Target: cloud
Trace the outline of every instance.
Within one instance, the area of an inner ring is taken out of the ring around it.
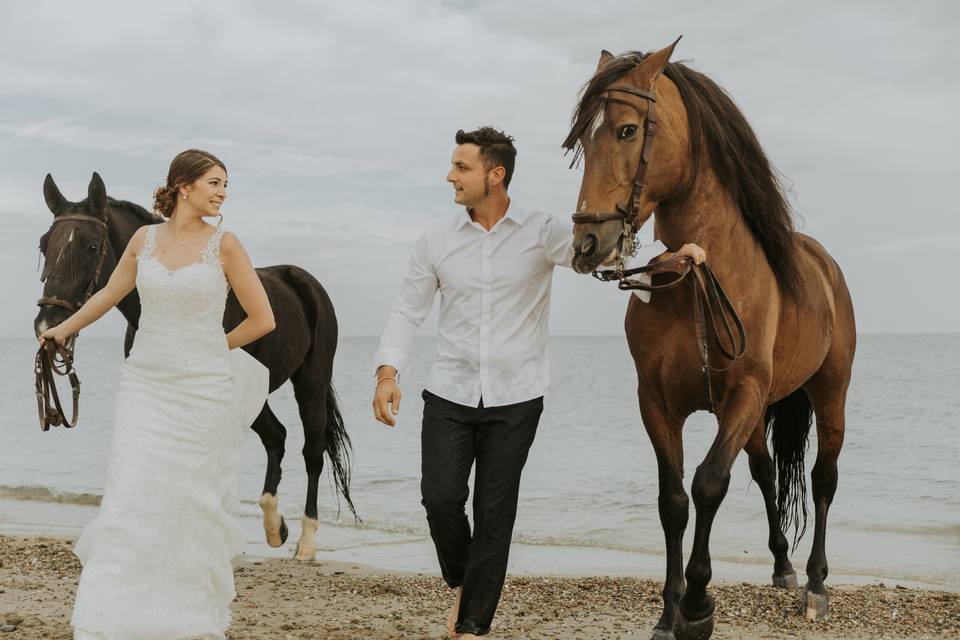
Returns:
[[[51,171],[67,197],[82,199],[91,171],[103,174],[111,195],[147,205],[173,154],[189,146],[208,148],[226,161],[232,178],[226,218],[259,260],[302,263],[321,272],[342,301],[344,325],[376,333],[398,283],[386,278],[403,271],[409,246],[423,228],[457,212],[444,179],[455,130],[489,123],[509,130],[520,149],[512,196],[521,205],[566,216],[574,204],[581,174],[569,170],[559,147],[580,87],[593,71],[601,47],[616,51],[659,48],[683,33],[676,55],[715,78],[740,104],[774,163],[791,179],[794,203],[806,219],[805,229],[846,260],[852,282],[863,283],[857,256],[869,246],[871,256],[902,256],[897,238],[956,238],[960,228],[951,190],[959,164],[954,111],[960,99],[960,50],[951,44],[960,4],[929,1],[906,12],[895,2],[846,2],[817,8],[798,3],[757,1],[734,6],[690,1],[661,6],[613,1],[520,3],[417,0],[262,4],[226,2],[132,3],[117,1],[81,3],[8,1],[0,31],[0,212],[46,224],[41,181]],[[596,283],[558,277],[555,303],[564,315],[553,326],[565,332],[621,331],[622,299],[601,294]],[[929,312],[892,309],[897,326],[929,326]],[[32,284],[16,286],[22,297],[35,297]],[[12,255],[11,237],[0,237],[0,250]]]

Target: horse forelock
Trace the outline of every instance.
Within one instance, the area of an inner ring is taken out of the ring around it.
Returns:
[[[603,95],[607,87],[641,62],[644,55],[640,52],[629,52],[614,57],[599,69],[587,82],[580,91],[579,99],[571,120],[571,128],[561,147],[574,153],[570,168],[577,164],[582,156],[582,137],[589,131],[592,137],[602,125],[605,102]]]

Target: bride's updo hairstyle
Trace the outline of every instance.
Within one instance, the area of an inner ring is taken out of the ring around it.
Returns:
[[[217,157],[206,151],[195,149],[189,149],[178,154],[172,161],[168,172],[166,185],[157,188],[154,193],[154,211],[165,218],[169,218],[175,209],[180,187],[193,183],[200,178],[213,166],[218,166],[226,172],[226,167]]]

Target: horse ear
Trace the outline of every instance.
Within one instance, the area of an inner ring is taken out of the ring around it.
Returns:
[[[88,189],[88,204],[89,212],[94,215],[102,218],[106,217],[105,211],[107,203],[107,197],[105,184],[99,174],[94,171]]]
[[[646,79],[649,84],[648,86],[652,87],[655,81],[659,78],[670,59],[673,52],[677,44],[682,37],[682,35],[670,45],[658,51],[649,54],[637,67],[634,72]]]
[[[597,69],[598,71],[610,61],[615,57],[608,50],[603,49],[600,54],[599,63],[598,61]]]
[[[47,173],[43,186],[43,191],[46,203],[51,212],[56,216],[66,203],[67,205],[67,201],[59,190],[51,174]]]

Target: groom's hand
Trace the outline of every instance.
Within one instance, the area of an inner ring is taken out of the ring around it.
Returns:
[[[373,408],[375,419],[389,426],[395,426],[396,422],[394,417],[399,411],[401,395],[400,389],[397,383],[397,370],[389,365],[381,365],[376,372],[378,381],[373,400]]]

